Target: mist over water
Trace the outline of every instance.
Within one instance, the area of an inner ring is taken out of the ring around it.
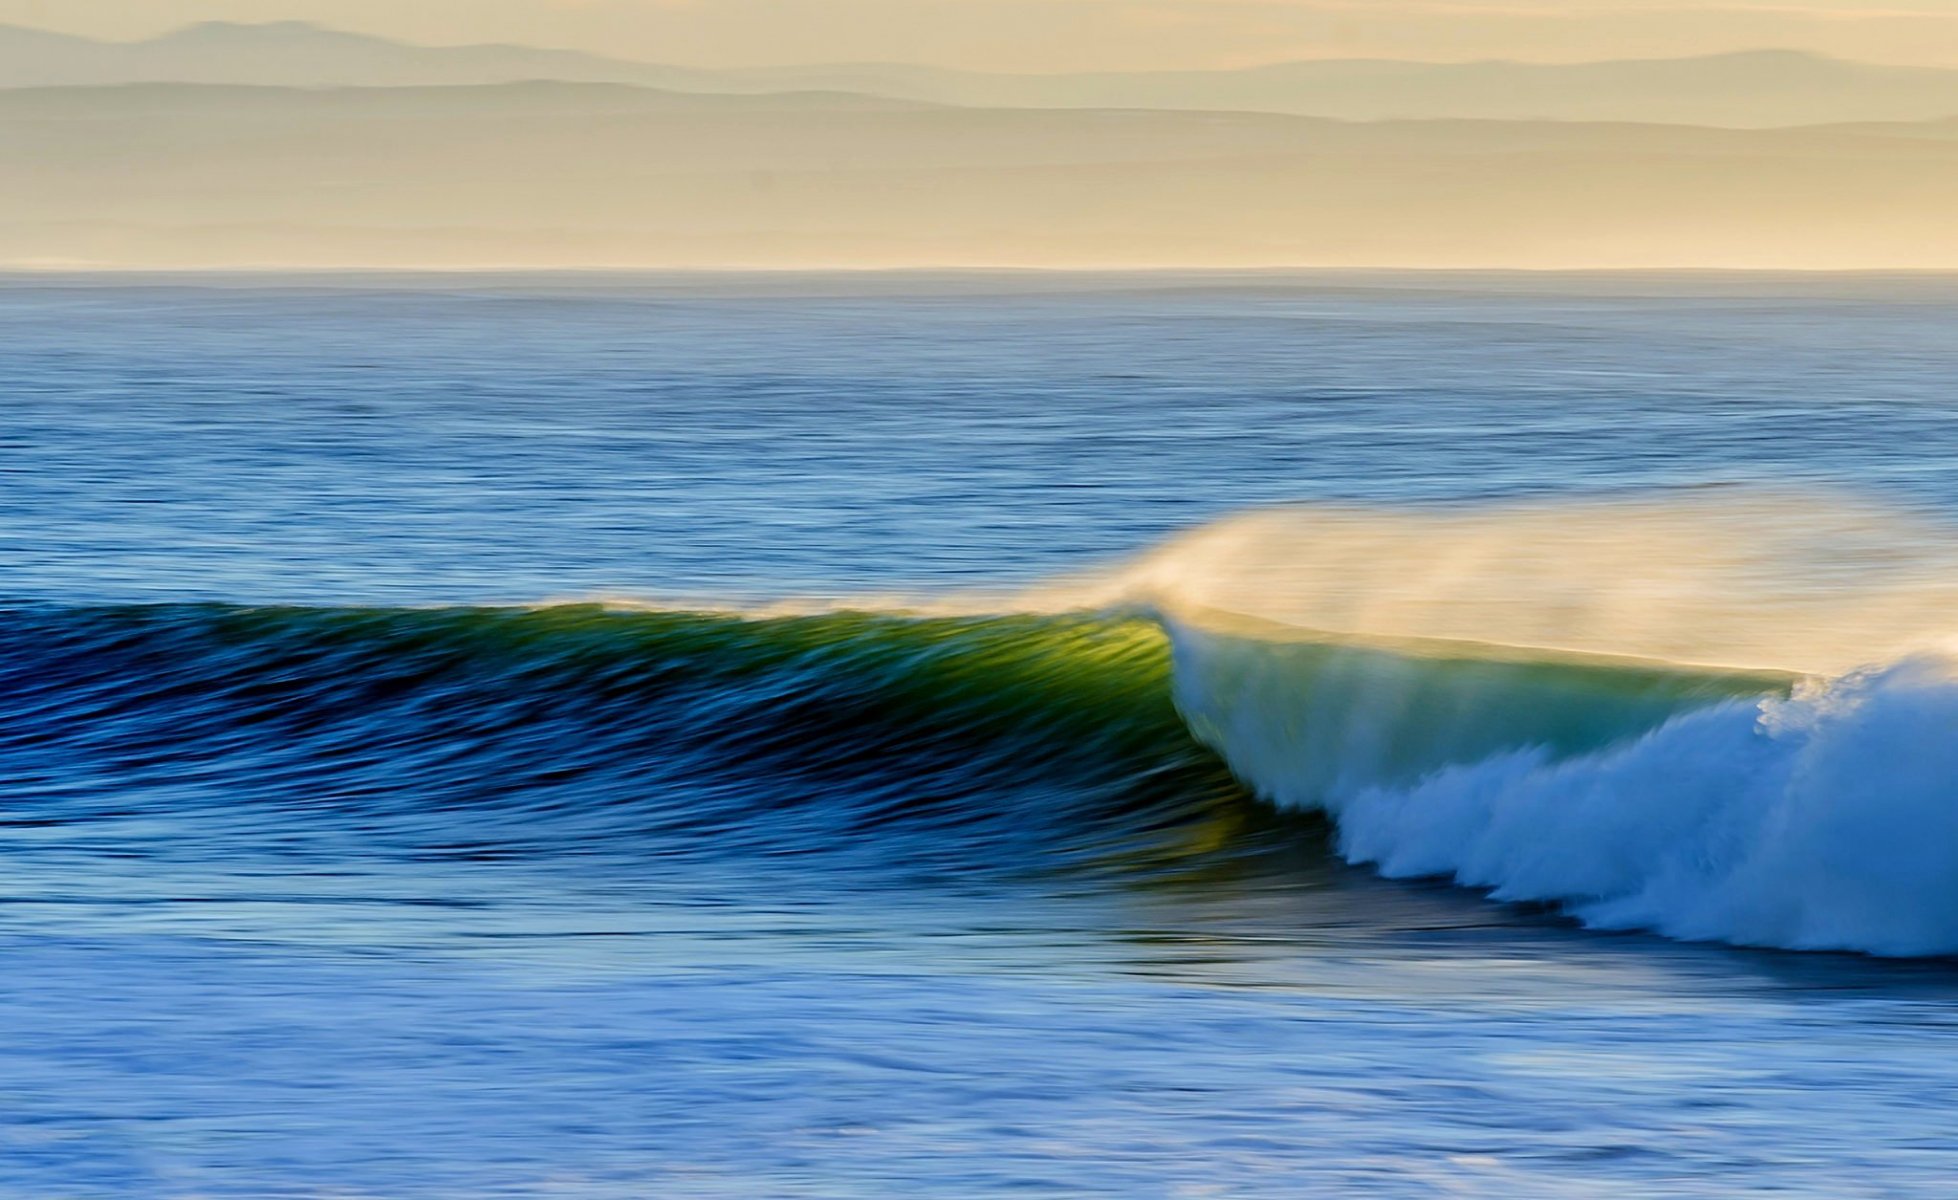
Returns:
[[[0,1015],[0,1195],[1187,1195],[1568,1195],[1581,1188],[1675,1194],[1939,1195],[1950,1170],[1953,825],[1951,648],[1958,283],[1922,276],[737,276],[16,278],[0,283],[0,839]]]

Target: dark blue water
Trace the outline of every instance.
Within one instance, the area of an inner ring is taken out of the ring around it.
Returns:
[[[1953,882],[1944,685],[1900,676],[1786,703],[1787,681],[1551,665],[1439,670],[1284,661],[1283,687],[1143,604],[1060,615],[952,605],[933,615],[832,610],[1104,570],[1252,507],[1305,501],[1423,514],[1715,495],[1841,495],[1934,522],[1958,511],[1958,288],[1951,277],[1377,276],[15,278],[0,283],[0,1196],[75,1197],[1705,1195],[1942,1196],[1958,1163],[1958,976],[1943,958]],[[1713,882],[1542,882],[1542,860],[1585,859],[1792,769],[1758,820],[1876,813],[1749,857],[1719,825],[1684,860],[1747,860]],[[1383,834],[1376,788],[1293,797],[1273,776],[1352,751],[1426,764],[1445,741],[1450,770],[1410,800],[1458,814],[1461,787],[1521,815],[1464,862],[1423,847],[1423,808]],[[1910,959],[1739,947],[1722,941],[1874,949]],[[1731,772],[1656,795],[1714,751]],[[1397,679],[1391,726],[1338,723],[1378,704]],[[1836,576],[1897,571],[1870,552]]]

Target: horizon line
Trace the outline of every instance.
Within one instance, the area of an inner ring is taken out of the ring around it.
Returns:
[[[1569,58],[1525,58],[1486,56],[1463,58],[1386,57],[1373,55],[1294,56],[1232,66],[1093,68],[1036,71],[951,66],[918,60],[878,59],[816,59],[730,66],[620,56],[582,48],[513,41],[425,42],[304,19],[245,21],[219,19],[185,23],[145,37],[122,40],[96,37],[44,26],[0,21],[0,31],[12,30],[107,47],[142,47],[201,30],[300,30],[421,50],[517,50],[581,57],[595,62],[707,72],[750,73],[800,69],[903,68],[971,76],[1018,78],[1059,78],[1089,76],[1239,74],[1297,65],[1360,64],[1431,67],[1492,66],[1530,68],[1698,62],[1726,59],[1778,57],[1903,71],[1958,72],[1958,61],[1935,65],[1849,57],[1801,47],[1768,45],[1688,54]]]

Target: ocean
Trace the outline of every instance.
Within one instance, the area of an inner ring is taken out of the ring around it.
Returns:
[[[0,1198],[100,1198],[1693,1196],[1946,1197],[1958,1165],[1958,479],[1958,277],[1930,274],[14,274],[0,291]]]

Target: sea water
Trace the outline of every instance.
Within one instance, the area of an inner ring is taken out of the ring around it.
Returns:
[[[0,1196],[36,1197],[937,1196],[1944,1196],[1958,1167],[1958,684],[1949,665],[1958,551],[1958,279],[1932,275],[11,276],[0,290]]]

